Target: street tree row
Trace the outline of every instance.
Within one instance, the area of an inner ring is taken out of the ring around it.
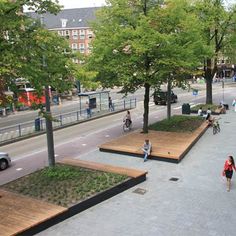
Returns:
[[[206,103],[212,103],[212,80],[217,69],[217,60],[220,52],[226,54],[226,48],[230,49],[235,48],[235,43],[233,40],[235,37],[235,6],[231,8],[226,8],[220,0],[117,0],[107,0],[107,6],[102,8],[98,13],[96,21],[91,25],[96,36],[92,44],[93,48],[91,55],[86,59],[82,69],[84,73],[94,71],[96,81],[98,81],[105,87],[121,86],[123,93],[134,92],[141,87],[145,87],[144,104],[144,116],[143,131],[148,133],[148,123],[150,88],[159,89],[161,84],[167,83],[170,92],[171,85],[176,84],[181,85],[198,70],[203,67],[207,86]],[[168,119],[170,116],[170,103],[169,101],[168,112]]]

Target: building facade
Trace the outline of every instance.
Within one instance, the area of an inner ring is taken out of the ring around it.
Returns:
[[[60,36],[65,37],[69,40],[69,44],[73,51],[78,51],[81,53],[86,55],[90,53],[91,49],[91,40],[93,39],[94,35],[90,27],[89,23],[96,19],[96,12],[100,7],[92,7],[90,8],[83,8],[69,9],[65,9],[61,11],[56,15],[50,14],[49,13],[43,14],[45,26],[51,31],[57,32]],[[29,15],[34,18],[39,19],[40,17],[38,14],[30,12]],[[74,61],[77,62],[79,61]]]

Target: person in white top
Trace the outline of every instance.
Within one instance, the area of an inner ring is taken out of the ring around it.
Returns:
[[[211,111],[209,107],[206,112],[206,114],[210,114],[210,116],[212,112]]]
[[[200,107],[198,111],[198,116],[203,116],[203,114],[202,107]]]
[[[152,145],[150,141],[148,140],[150,139],[146,139],[145,141],[142,149],[144,153],[144,162],[148,161],[147,160],[147,158],[151,153],[152,149]]]

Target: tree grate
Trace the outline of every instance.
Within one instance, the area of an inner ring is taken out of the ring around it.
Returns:
[[[138,188],[134,190],[133,193],[140,194],[140,195],[144,195],[147,191],[147,190],[140,188]]]
[[[173,177],[172,177],[168,180],[170,181],[174,181],[175,182],[179,180],[179,178]]]

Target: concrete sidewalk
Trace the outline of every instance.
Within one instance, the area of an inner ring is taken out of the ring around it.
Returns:
[[[231,154],[236,157],[235,139],[236,121],[236,113],[230,111],[225,115],[221,115],[220,123],[221,127],[221,133],[216,135],[212,135],[212,129],[209,129],[196,144],[180,164],[175,164],[150,160],[144,163],[142,159],[122,155],[106,153],[102,153],[98,151],[92,152],[82,156],[78,159],[88,160],[132,168],[142,169],[148,171],[147,181],[137,187],[147,190],[143,196],[133,192],[137,186],[118,195],[46,230],[37,235],[46,236],[59,236],[63,235],[74,236],[95,236],[99,235],[108,236],[141,236],[145,235],[154,236],[189,235],[193,236],[212,235],[224,235],[231,236],[235,235],[235,230],[236,214],[233,212],[236,208],[236,175],[234,172],[232,190],[227,193],[225,183],[220,175],[227,155]],[[176,177],[180,179],[175,182],[168,180],[172,177]]]

